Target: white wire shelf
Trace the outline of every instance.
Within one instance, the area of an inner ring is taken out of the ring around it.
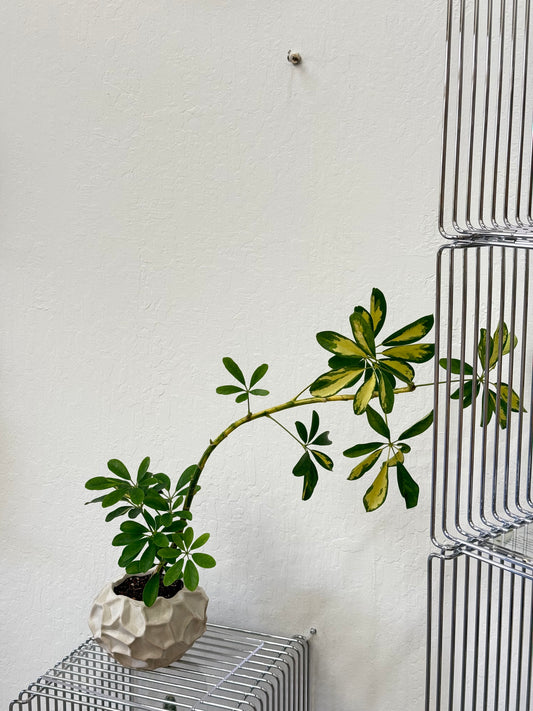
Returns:
[[[119,665],[94,640],[89,639],[25,689],[10,705],[10,711],[90,711],[104,709],[115,711],[233,711],[308,711],[308,641],[303,635],[287,638],[208,624],[207,631],[179,661],[167,667],[153,671],[132,670]]]

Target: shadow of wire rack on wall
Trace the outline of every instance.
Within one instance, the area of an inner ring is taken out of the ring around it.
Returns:
[[[10,711],[90,711],[104,709],[115,711],[272,711],[309,711],[308,666],[308,640],[302,636],[287,638],[208,624],[207,631],[181,659],[168,667],[152,671],[132,670],[120,665],[92,640],[87,641],[24,690],[10,706]]]
[[[445,88],[439,230],[450,242],[437,255],[435,383],[434,424],[431,538],[436,550],[428,560],[428,601],[426,711],[525,711],[533,708],[533,378],[533,320],[531,315],[533,227],[533,88],[531,0],[448,0]]]

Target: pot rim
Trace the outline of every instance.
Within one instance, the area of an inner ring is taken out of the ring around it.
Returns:
[[[130,577],[139,577],[139,574],[129,574],[125,573],[122,577],[112,581],[108,581],[101,592],[106,589],[109,588],[112,595],[116,597],[122,597],[128,600],[130,604],[137,606],[147,607],[143,600],[136,600],[125,595],[116,593],[114,587]],[[166,598],[158,596],[152,608],[156,605],[169,604],[173,603],[183,593],[193,594],[200,590],[207,598],[207,596],[204,589],[199,585],[193,592],[189,590],[184,586],[170,598]],[[149,575],[151,571],[147,573],[142,575]]]

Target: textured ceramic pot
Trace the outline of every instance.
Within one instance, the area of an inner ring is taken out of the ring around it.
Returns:
[[[181,658],[197,639],[205,633],[207,620],[206,613],[208,598],[204,590],[199,587],[192,592],[184,588],[170,599],[158,597],[153,606],[148,607],[142,602],[115,593],[113,588],[129,576],[125,576],[121,579],[106,585],[95,598],[89,617],[89,626],[96,641],[122,665],[130,668],[151,670],[160,667],[164,667]]]

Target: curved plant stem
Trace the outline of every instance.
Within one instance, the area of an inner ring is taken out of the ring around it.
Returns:
[[[271,419],[273,414],[296,407],[331,402],[341,402],[354,401],[355,394],[335,395],[324,397],[310,397],[299,400],[296,399],[303,393],[299,393],[296,397],[284,403],[254,413],[250,413],[232,423],[221,432],[208,446],[204,451],[197,465],[197,469],[195,474],[191,480],[183,509],[189,511],[195,494],[198,481],[210,456],[217,446],[222,442],[235,430],[246,423],[262,418],[267,417]],[[395,394],[407,392],[412,392],[415,388],[414,384],[401,388],[394,389]],[[273,420],[278,424],[283,427],[277,420]],[[376,392],[373,396],[377,396]]]

